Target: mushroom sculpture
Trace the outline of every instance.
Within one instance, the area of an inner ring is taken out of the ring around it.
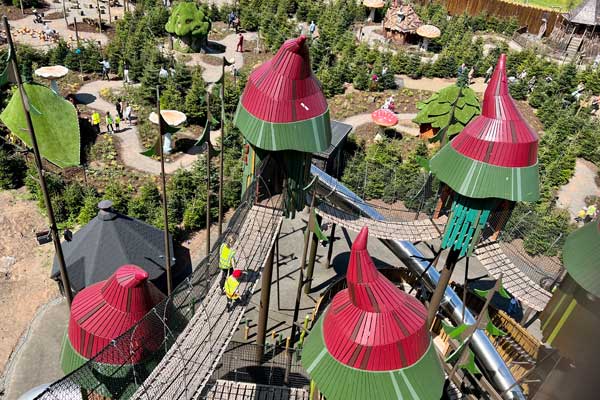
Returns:
[[[172,139],[171,134],[174,133],[180,129],[182,124],[184,124],[187,119],[186,115],[180,111],[174,110],[161,110],[160,112],[163,119],[167,125],[166,130],[163,141],[163,152],[169,155],[172,150]],[[149,116],[149,121],[157,125],[159,124],[158,116],[157,116],[156,112],[152,112]]]
[[[372,113],[371,116],[374,123],[379,126],[379,131],[376,137],[376,141],[381,141],[383,137],[384,129],[394,126],[398,123],[398,119],[396,115],[392,111],[388,109],[380,108]]]
[[[302,364],[321,393],[329,400],[364,399],[405,399],[440,400],[444,384],[444,374],[425,320],[427,310],[417,299],[400,290],[376,269],[367,249],[368,230],[365,226],[360,232],[352,246],[346,277],[348,288],[336,294],[328,307],[312,328],[302,351]]]
[[[363,5],[368,8],[371,9],[368,19],[368,21],[373,21],[375,16],[375,9],[379,9],[384,7],[385,3],[381,0],[363,0]]]
[[[57,84],[57,80],[65,76],[69,71],[69,69],[60,65],[51,66],[41,67],[35,70],[35,75],[41,78],[50,80],[50,87],[54,93],[59,94],[59,89]]]
[[[440,37],[441,33],[440,29],[433,25],[423,25],[416,29],[416,33],[423,38],[421,48],[423,51],[427,51],[429,42],[430,39],[434,39]]]

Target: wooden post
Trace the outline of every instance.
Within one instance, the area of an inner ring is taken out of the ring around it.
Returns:
[[[73,18],[74,24],[74,26],[76,38],[77,47],[79,48],[80,44],[80,40],[78,32],[78,28],[77,21],[76,17]]]
[[[164,242],[165,252],[165,267],[167,275],[167,292],[170,297],[172,290],[171,261],[168,219],[167,199],[166,186],[166,176],[164,166],[163,137],[164,133],[164,125],[160,110],[160,97],[159,86],[156,87],[157,109],[157,113],[159,124],[159,153],[161,169],[161,185],[163,205]]]
[[[11,65],[21,98],[21,102],[25,117],[25,120],[30,137],[32,146],[34,152],[36,168],[38,173],[40,188],[42,192],[50,226],[51,234],[60,270],[61,280],[68,305],[70,310],[73,297],[70,282],[60,241],[60,237],[55,219],[54,211],[46,183],[41,156],[38,146],[37,139],[34,129],[30,113],[30,107],[27,95],[24,88],[20,72],[17,65],[16,52],[12,38],[8,19],[5,15],[3,21],[4,28],[8,44],[10,57],[9,61]]]
[[[65,0],[62,0],[62,6],[63,16],[67,29],[68,29],[67,13],[66,9]]]
[[[500,207],[500,215],[494,228],[494,233],[491,235],[490,240],[494,241],[498,239],[501,231],[503,229],[511,214],[512,205],[515,203],[505,200],[501,203]]]
[[[210,176],[210,163],[211,149],[210,134],[206,143],[207,148],[206,157],[206,180],[207,184],[206,189],[206,251],[206,257],[208,258],[210,254],[210,226],[211,222],[210,217]],[[211,124],[210,99],[210,92],[207,92],[206,96],[207,106],[207,124]]]
[[[261,293],[261,297],[259,305],[259,316],[257,330],[257,335],[256,360],[260,361],[262,357],[265,343],[266,330],[267,326],[269,311],[273,267],[273,263],[275,244],[270,249],[262,275]]]
[[[433,214],[432,219],[435,219],[439,218],[442,209],[444,204],[446,201],[450,193],[448,187],[444,185],[441,192],[440,196],[438,200]]]
[[[218,235],[220,236],[222,232],[223,214],[223,195],[224,173],[224,154],[225,146],[224,148],[225,130],[225,112],[224,99],[225,93],[224,89],[225,83],[225,56],[222,59],[222,69],[220,93],[221,105],[221,147],[219,157],[219,174],[218,209]]]
[[[108,23],[109,25],[112,24],[111,9],[110,1],[112,0],[108,0],[107,2],[108,12]]]
[[[98,20],[99,32],[102,32],[102,23],[101,12],[99,2],[99,0],[96,0],[97,10],[98,16]]]
[[[308,249],[310,229],[307,225],[304,235],[304,244],[300,264],[297,291],[294,310],[292,322],[291,333],[291,337],[292,345],[296,344],[297,329],[296,322],[298,318],[301,297],[304,280],[304,268],[306,261],[306,257]],[[314,209],[316,195],[315,195],[314,190],[312,197],[309,210],[309,215],[311,215]]]
[[[330,238],[328,246],[328,251],[326,260],[325,265],[326,269],[331,267],[331,261],[333,249],[333,243],[335,239],[335,236],[336,224],[333,223],[332,225]]]
[[[427,328],[431,329],[433,322],[450,279],[457,262],[459,254],[459,252],[453,249],[450,249],[446,259],[445,264],[441,273],[436,287],[431,299],[428,312],[427,324]]]
[[[319,240],[315,234],[311,232],[311,244],[306,275],[306,281],[304,286],[304,290],[305,294],[310,294],[312,283],[315,262],[317,249]],[[320,225],[322,217],[316,216],[314,223]],[[312,217],[312,212],[309,218],[309,226],[307,226],[307,230],[310,226],[310,220]]]

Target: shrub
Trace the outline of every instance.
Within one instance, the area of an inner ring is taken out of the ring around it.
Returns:
[[[22,157],[16,154],[11,154],[8,150],[3,147],[0,147],[0,189],[15,189],[23,185],[26,171],[26,164]]]

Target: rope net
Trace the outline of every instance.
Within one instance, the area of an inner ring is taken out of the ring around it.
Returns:
[[[69,374],[49,386],[37,399],[58,400],[62,399],[107,397],[115,399],[135,397],[150,398],[160,398],[146,392],[147,386],[146,380],[159,368],[165,356],[174,354],[192,363],[202,362],[197,353],[187,357],[189,348],[181,348],[180,343],[189,329],[191,321],[210,333],[200,338],[220,355],[229,341],[250,298],[264,260],[267,255],[281,220],[282,198],[257,200],[257,188],[261,179],[260,174],[246,191],[241,203],[230,220],[226,229],[213,246],[209,256],[204,258],[194,269],[191,275],[177,286],[170,296],[156,306],[141,320],[91,359]],[[229,236],[233,236],[237,256],[248,269],[244,280],[249,283],[240,285],[241,301],[231,313],[224,308],[226,300],[221,294],[217,278],[219,274],[219,251],[221,243]],[[189,368],[178,373],[188,375],[183,379],[191,386],[184,388],[186,399],[190,397],[201,382],[206,383],[211,374],[209,369],[208,377],[194,377],[196,370]],[[215,319],[229,323],[228,330],[215,331],[211,325]],[[142,362],[132,365],[133,355],[145,354]],[[214,360],[210,359],[210,367],[214,367]],[[215,356],[215,352],[206,356]]]

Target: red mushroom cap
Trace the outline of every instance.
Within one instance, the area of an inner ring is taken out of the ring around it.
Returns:
[[[398,123],[398,119],[396,115],[390,110],[386,109],[378,109],[371,114],[372,119],[374,123],[380,126],[389,127],[396,125]]]

